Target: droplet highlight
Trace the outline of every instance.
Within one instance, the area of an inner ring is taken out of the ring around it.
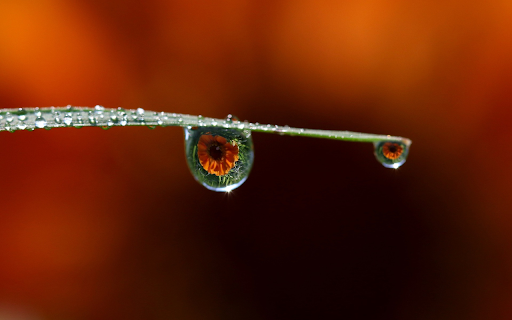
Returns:
[[[374,142],[374,152],[377,159],[382,165],[388,168],[392,168],[396,169],[405,163],[409,150],[410,142],[406,141],[384,141],[380,142]]]
[[[210,190],[221,192],[228,192],[238,187],[246,181],[252,167],[254,159],[254,149],[252,139],[246,132],[240,130],[215,127],[194,127],[194,129],[190,128],[185,128],[185,149],[188,166],[196,180],[205,187]]]

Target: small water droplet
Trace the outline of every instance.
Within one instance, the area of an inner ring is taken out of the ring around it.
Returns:
[[[145,110],[141,108],[138,108],[136,111],[137,116],[134,117],[134,121],[135,119],[140,122],[144,122],[145,120]]]
[[[126,126],[128,122],[128,119],[126,114],[124,115],[123,115],[120,121],[120,123],[122,126]]]
[[[55,111],[54,114],[54,119],[55,123],[60,124],[62,123],[62,119],[60,118],[61,114],[59,111]]]
[[[11,114],[10,112],[7,112],[5,116],[5,121],[9,123],[13,122],[14,118]]]
[[[117,123],[119,120],[117,114],[116,114],[112,112],[110,116],[110,119],[109,120],[115,123]]]
[[[40,128],[45,128],[47,124],[47,121],[41,116],[40,116],[36,118],[34,123],[35,125],[35,127]]]
[[[100,105],[96,105],[94,108],[95,111],[99,112],[103,112],[105,109],[104,107]]]
[[[72,124],[72,115],[71,113],[67,113],[64,117],[64,124],[67,126],[71,126]]]
[[[18,113],[18,120],[21,121],[25,121],[27,118],[27,113],[23,108],[19,108]]]
[[[79,113],[76,117],[76,123],[74,125],[75,128],[79,129],[83,127],[84,122],[82,117]]]
[[[37,106],[34,110],[34,113],[36,117],[38,117],[42,116],[42,114],[39,108]]]
[[[231,114],[229,114],[227,115],[225,120],[229,123],[231,123],[229,124],[233,123],[233,121],[239,121],[238,117],[235,116]]]
[[[94,126],[98,125],[97,124],[97,119],[93,114],[92,112],[89,112],[88,117],[89,123]]]
[[[254,150],[252,140],[247,132],[234,129],[230,129],[215,127],[201,127],[196,129],[185,128],[185,149],[187,162],[192,174],[198,182],[210,190],[221,192],[228,192],[240,186],[247,178],[252,167],[254,158]]]
[[[388,168],[392,168],[396,169],[405,163],[409,150],[410,141],[383,141],[381,142],[374,142],[374,153],[378,161],[384,166]]]
[[[110,129],[110,127],[114,126],[115,123],[110,118],[107,122],[107,127],[109,127]]]

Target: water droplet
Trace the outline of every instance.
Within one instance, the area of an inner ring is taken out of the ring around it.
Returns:
[[[76,117],[76,122],[74,126],[75,128],[79,129],[83,127],[83,122],[84,124],[82,116],[79,113]]]
[[[94,108],[95,111],[98,112],[102,112],[106,109],[104,107],[100,105],[96,105]]]
[[[135,119],[140,122],[144,122],[145,120],[144,115],[145,117],[145,113],[144,109],[140,108],[139,107],[136,111],[137,116],[134,117],[134,121]]]
[[[60,118],[61,114],[59,111],[56,111],[54,114],[54,119],[55,123],[60,124],[62,123],[62,119]]]
[[[120,123],[122,126],[126,126],[128,122],[128,119],[126,114],[124,115],[123,115],[120,121]]]
[[[21,121],[25,121],[27,118],[27,113],[23,108],[19,108],[18,115],[18,120]]]
[[[93,114],[92,112],[89,112],[88,117],[89,123],[94,126],[98,125],[97,124],[97,119]]]
[[[67,113],[64,117],[64,122],[66,126],[71,126],[72,124],[72,115],[71,113]]]
[[[228,192],[240,186],[247,178],[252,167],[254,158],[254,154],[252,138],[244,131],[215,127],[200,127],[196,129],[185,128],[185,150],[188,165],[193,175],[198,182],[210,190],[222,192]]]
[[[225,117],[227,118],[225,119],[227,123],[231,124],[234,121],[239,121],[238,117],[235,116],[231,114],[229,114]]]
[[[382,165],[388,168],[392,168],[396,169],[405,163],[409,150],[410,142],[406,141],[385,141],[381,142],[374,142],[374,152],[377,159]]]
[[[45,128],[47,124],[47,121],[41,116],[40,116],[36,118],[34,123],[35,125],[35,127],[40,128]]]
[[[11,123],[14,119],[14,118],[11,114],[10,112],[7,112],[5,117],[5,121],[9,123]]]

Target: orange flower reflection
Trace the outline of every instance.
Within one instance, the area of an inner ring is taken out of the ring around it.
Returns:
[[[202,166],[208,173],[217,175],[218,176],[222,176],[228,173],[235,165],[239,158],[239,149],[235,142],[229,143],[224,137],[205,134],[201,136],[197,145],[198,151],[198,157]]]
[[[399,144],[395,143],[388,142],[384,144],[382,148],[383,154],[386,158],[393,160],[398,158],[403,152],[403,148]]]

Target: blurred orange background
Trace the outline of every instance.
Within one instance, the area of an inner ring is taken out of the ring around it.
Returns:
[[[203,115],[221,118],[230,113],[253,122],[398,135],[414,140],[407,164],[397,170],[384,169],[373,157],[371,145],[254,133],[256,160],[249,181],[229,195],[211,192],[196,183],[186,167],[182,130],[175,128],[53,129],[1,134],[0,319],[423,319],[512,319],[512,175],[510,142],[512,138],[512,1],[443,1],[265,1],[245,0],[220,2],[172,0],[127,1],[3,0],[0,4],[0,108],[97,105]]]

